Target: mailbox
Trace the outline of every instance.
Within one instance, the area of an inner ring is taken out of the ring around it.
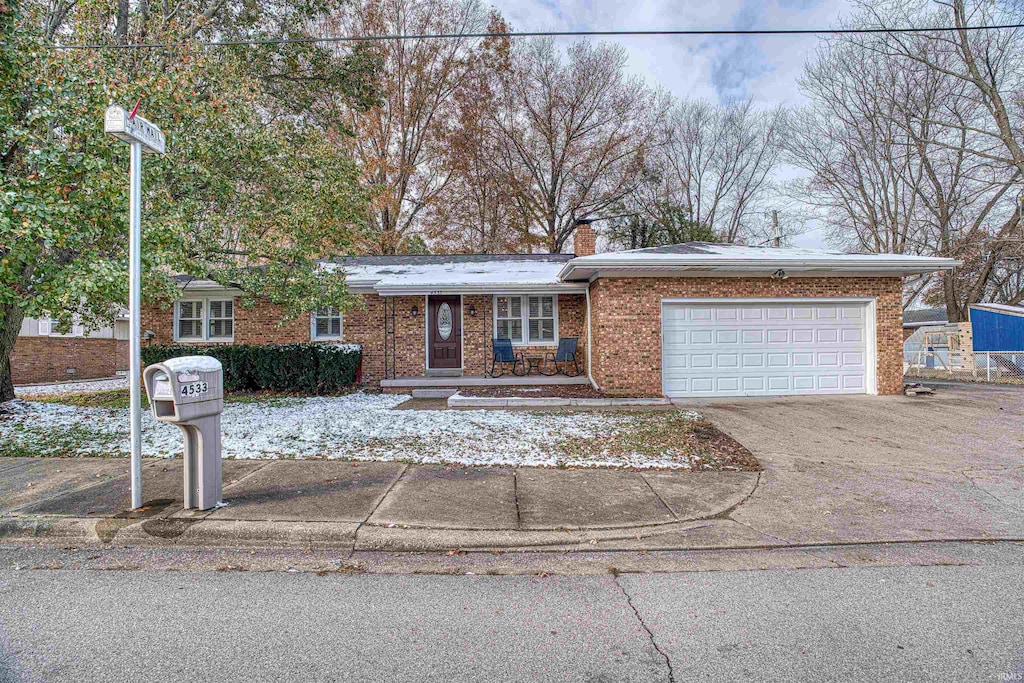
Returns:
[[[221,443],[221,415],[223,408],[223,376],[221,362],[209,356],[187,356],[174,358],[147,367],[142,375],[154,417],[161,421],[176,425],[182,430],[184,439],[184,507],[206,510],[217,506],[221,502],[222,486]]]

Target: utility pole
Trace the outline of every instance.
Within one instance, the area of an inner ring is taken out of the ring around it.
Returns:
[[[773,245],[776,249],[782,246],[782,235],[779,224],[777,210],[772,209],[771,215],[772,213],[773,233],[774,234],[773,241]]]

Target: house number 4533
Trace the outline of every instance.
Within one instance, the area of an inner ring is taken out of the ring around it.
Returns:
[[[183,397],[188,396],[192,396],[208,392],[208,386],[207,382],[193,382],[191,383],[180,385],[180,395]]]

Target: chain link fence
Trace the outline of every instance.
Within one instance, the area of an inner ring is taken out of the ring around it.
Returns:
[[[904,369],[906,378],[923,379],[953,379],[963,381],[1014,384],[1024,384],[1024,352],[976,352],[968,348],[962,348],[960,341],[960,331],[954,326],[920,328],[904,342]]]

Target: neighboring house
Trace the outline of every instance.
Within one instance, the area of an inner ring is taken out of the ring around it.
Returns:
[[[904,340],[909,339],[919,328],[927,326],[939,326],[948,324],[946,308],[926,308],[924,309],[905,309],[903,312],[903,322]]]
[[[127,312],[123,312],[113,325],[88,332],[80,325],[74,325],[66,333],[58,333],[56,322],[46,318],[24,318],[11,358],[12,374],[14,385],[112,377],[128,368],[128,329]]]
[[[582,224],[576,234],[577,255],[425,255],[352,257],[323,267],[344,269],[351,292],[361,295],[363,306],[344,313],[324,309],[280,326],[281,311],[267,302],[244,308],[238,305],[240,293],[203,279],[181,278],[182,298],[170,308],[148,307],[143,313],[143,329],[156,333],[153,342],[198,344],[345,341],[363,345],[363,381],[392,390],[424,384],[457,385],[466,376],[483,376],[490,367],[492,338],[507,336],[524,355],[537,357],[555,349],[560,337],[580,337],[579,358],[593,384],[610,395],[671,397],[859,393],[897,394],[902,390],[902,277],[953,268],[954,260],[896,255],[854,255],[802,249],[784,249],[698,243],[595,255],[593,232]]]

